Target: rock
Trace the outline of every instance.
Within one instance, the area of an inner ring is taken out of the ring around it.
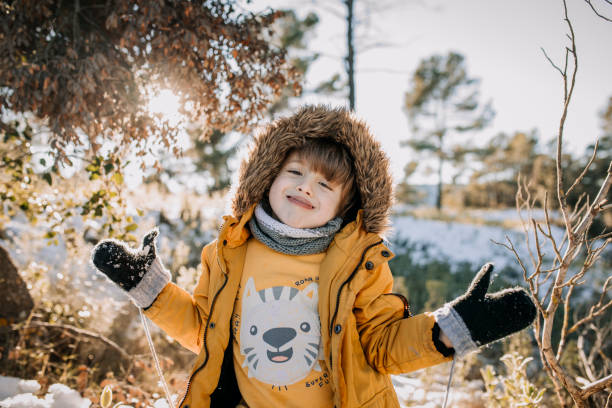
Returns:
[[[26,285],[17,270],[7,250],[0,246],[0,299],[2,299],[2,306],[0,309],[0,327],[9,324],[25,320],[28,316],[33,308],[34,304]]]

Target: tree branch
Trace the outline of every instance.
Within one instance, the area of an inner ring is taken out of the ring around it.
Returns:
[[[74,334],[96,339],[106,344],[117,351],[125,360],[132,361],[132,356],[114,342],[106,337],[98,333],[68,325],[60,324],[55,324],[37,321],[32,321],[23,326],[16,327],[15,330],[31,328],[37,328],[41,327],[59,329],[66,330]]]
[[[592,164],[596,156],[598,148],[599,143],[599,139],[598,137],[594,146],[593,153],[589,161],[582,172],[581,173],[567,191],[568,196],[575,187],[577,185],[582,181],[588,170]]]
[[[579,320],[575,323],[571,327],[567,332],[569,334],[575,331],[582,325],[589,322],[595,318],[603,314],[608,308],[612,307],[612,299],[604,305],[603,303],[607,292],[609,288],[608,286],[612,281],[612,275],[606,279],[606,280],[603,286],[601,295],[599,300],[597,304],[593,305],[590,309],[588,315]]]
[[[601,210],[607,202],[607,196],[610,189],[612,185],[612,161],[611,161],[608,168],[606,177],[603,183],[588,211],[577,227],[573,233],[575,235],[579,235],[583,233],[587,230],[591,223],[593,219]]]
[[[575,81],[578,69],[578,62],[576,45],[575,40],[575,35],[572,24],[568,17],[566,0],[563,0],[564,14],[570,33],[568,36],[571,42],[571,48],[566,48],[566,68],[563,72],[563,78],[565,94],[564,99],[564,105],[559,125],[557,141],[556,167],[557,179],[557,192],[559,204],[569,236],[569,241],[572,242],[576,239],[572,232],[571,226],[568,214],[568,208],[566,196],[563,185],[562,150],[564,127],[575,85]],[[571,53],[573,57],[573,70],[568,91],[567,60],[567,53]]]
[[[596,15],[601,18],[605,20],[605,21],[612,22],[612,19],[606,17],[599,13],[595,8],[591,2],[591,0],[585,0],[585,1],[591,8]],[[607,4],[612,5],[612,2],[609,0],[604,0]]]
[[[612,374],[611,374],[582,388],[582,395],[585,400],[592,395],[606,388],[612,384]]]

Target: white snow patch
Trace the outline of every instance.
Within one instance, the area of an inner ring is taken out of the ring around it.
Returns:
[[[85,398],[82,398],[78,392],[63,384],[54,384],[49,387],[48,392],[44,397],[39,398],[32,394],[40,390],[40,384],[34,380],[25,380],[13,377],[6,377],[0,376],[0,408],[87,408],[91,406],[91,401]],[[169,408],[167,401],[163,398],[158,398],[149,408]],[[178,402],[178,395],[173,393],[172,398],[175,404]],[[133,408],[133,406],[121,404],[117,408]]]
[[[40,390],[40,386],[36,380],[24,380],[12,377],[0,377],[0,408],[87,408],[91,405],[91,401],[81,397],[79,393],[63,384],[54,384],[50,386],[47,393],[43,398],[38,398],[32,394]]]
[[[40,385],[37,381],[33,380],[26,380],[14,377],[4,377],[0,376],[0,400],[22,393],[35,393],[40,389]]]
[[[417,243],[425,249],[413,255],[420,261],[425,261],[429,259],[447,259],[453,262],[466,262],[482,264],[486,262],[494,262],[498,270],[505,266],[517,266],[518,264],[511,251],[493,241],[507,244],[506,236],[510,238],[519,254],[526,257],[528,252],[523,232],[518,230],[486,225],[476,225],[425,219],[419,219],[409,216],[399,216],[392,219],[394,238],[407,239],[412,243]],[[559,243],[564,232],[559,228],[553,227],[552,234]],[[552,255],[552,251],[546,243],[542,243],[544,252],[548,255]]]
[[[0,407],[5,408],[51,408],[49,401],[40,399],[30,393],[26,393],[24,394],[20,394],[10,398],[0,401]]]

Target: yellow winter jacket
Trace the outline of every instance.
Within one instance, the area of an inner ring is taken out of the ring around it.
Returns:
[[[441,363],[450,359],[437,352],[432,340],[432,329],[436,320],[428,313],[409,317],[408,305],[404,298],[391,293],[393,281],[388,262],[393,256],[378,234],[366,232],[363,226],[363,212],[359,211],[356,218],[336,234],[321,264],[319,286],[319,312],[325,361],[330,370],[335,407],[400,407],[388,374],[405,373]],[[232,407],[227,398],[239,399],[239,392],[231,378],[233,374],[230,338],[231,328],[230,321],[241,276],[250,232],[246,226],[253,213],[253,205],[239,218],[227,216],[218,238],[202,250],[202,275],[193,295],[171,283],[167,284],[154,303],[146,311],[146,315],[168,334],[187,348],[198,354],[185,395],[180,404],[180,408]]]

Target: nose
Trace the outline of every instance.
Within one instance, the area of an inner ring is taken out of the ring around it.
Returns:
[[[302,186],[298,186],[297,189],[299,191],[309,196],[311,195],[311,193],[309,189],[307,188],[303,188]]]
[[[268,344],[278,349],[279,348],[290,341],[296,337],[296,332],[294,329],[290,328],[279,327],[268,330],[263,334],[263,340]]]
[[[313,195],[312,194],[312,191],[311,180],[307,179],[305,179],[297,186],[297,190],[309,196]]]

